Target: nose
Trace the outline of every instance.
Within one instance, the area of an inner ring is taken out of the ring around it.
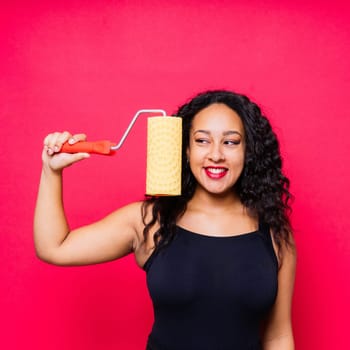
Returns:
[[[208,155],[208,159],[214,162],[218,162],[224,160],[225,158],[224,154],[222,151],[220,144],[213,143],[210,148],[209,154]]]

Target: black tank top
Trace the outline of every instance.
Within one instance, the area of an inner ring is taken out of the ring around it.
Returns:
[[[261,349],[259,335],[260,323],[274,303],[277,292],[277,279],[278,265],[268,227],[261,224],[257,231],[234,236],[216,237],[195,233],[177,226],[177,233],[171,244],[158,252],[153,253],[144,266],[147,276],[147,285],[154,307],[154,324],[148,340],[147,349],[152,350],[253,350]]]

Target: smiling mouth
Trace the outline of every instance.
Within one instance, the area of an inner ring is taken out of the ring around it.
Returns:
[[[213,179],[217,179],[221,178],[227,174],[228,169],[223,167],[206,167],[204,168],[207,175],[209,177]]]

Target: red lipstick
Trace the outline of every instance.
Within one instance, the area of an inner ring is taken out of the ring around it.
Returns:
[[[223,167],[205,167],[204,169],[206,173],[207,176],[212,179],[220,179],[225,176],[228,170],[227,168]]]

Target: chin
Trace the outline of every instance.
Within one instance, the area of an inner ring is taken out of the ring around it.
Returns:
[[[216,196],[225,196],[232,195],[233,193],[231,186],[230,188],[221,188],[219,189],[215,188],[216,189],[210,188],[204,188],[205,191],[210,194]]]

